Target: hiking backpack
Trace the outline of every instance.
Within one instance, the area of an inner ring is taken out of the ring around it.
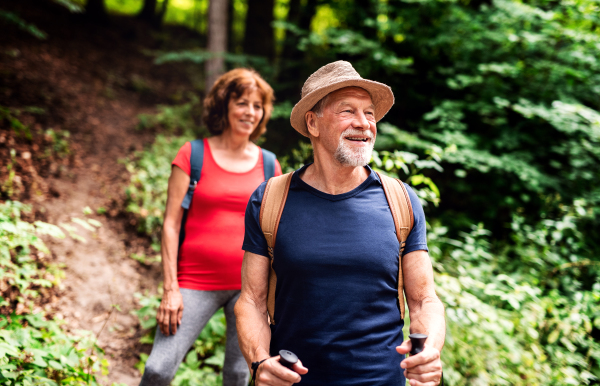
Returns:
[[[197,139],[190,142],[191,146],[190,162],[191,166],[190,179],[190,183],[186,194],[181,205],[184,210],[184,213],[182,218],[179,236],[179,250],[185,238],[185,225],[187,218],[189,207],[190,207],[195,189],[200,179],[204,155],[204,139]],[[265,180],[268,180],[275,175],[275,164],[276,158],[275,154],[267,150],[261,148],[263,160],[263,169]]]
[[[293,172],[269,179],[262,199],[259,222],[268,245],[268,251],[271,261],[268,284],[267,307],[270,323],[274,325],[275,292],[277,280],[276,274],[273,269],[274,251],[278,226],[288,194]],[[399,258],[398,289],[398,295],[401,317],[404,321],[405,311],[405,304],[403,287],[402,258],[406,240],[413,226],[414,219],[411,202],[405,186],[400,180],[377,173],[382,183],[386,198],[392,214],[398,240],[400,244]]]

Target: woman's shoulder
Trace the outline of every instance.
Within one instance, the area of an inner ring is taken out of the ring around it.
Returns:
[[[191,171],[191,165],[190,161],[191,155],[191,144],[189,141],[181,146],[175,158],[171,164],[179,167],[189,175],[190,175]]]

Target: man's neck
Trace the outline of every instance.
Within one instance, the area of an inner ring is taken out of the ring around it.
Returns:
[[[314,163],[305,169],[304,173],[299,177],[306,183],[314,188],[327,194],[336,195],[349,192],[357,187],[368,178],[369,174],[368,170],[362,166],[353,167],[343,165],[336,160],[331,156],[325,155],[324,157],[315,152]]]

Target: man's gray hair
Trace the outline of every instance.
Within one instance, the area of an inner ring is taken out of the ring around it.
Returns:
[[[327,94],[327,95],[318,101],[313,107],[310,111],[314,112],[318,118],[323,117],[323,110],[327,103],[328,98],[329,94]]]

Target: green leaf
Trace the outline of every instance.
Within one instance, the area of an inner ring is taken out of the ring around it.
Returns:
[[[54,360],[49,360],[48,363],[48,365],[52,368],[56,370],[62,370],[64,369],[62,365],[56,361]]]

